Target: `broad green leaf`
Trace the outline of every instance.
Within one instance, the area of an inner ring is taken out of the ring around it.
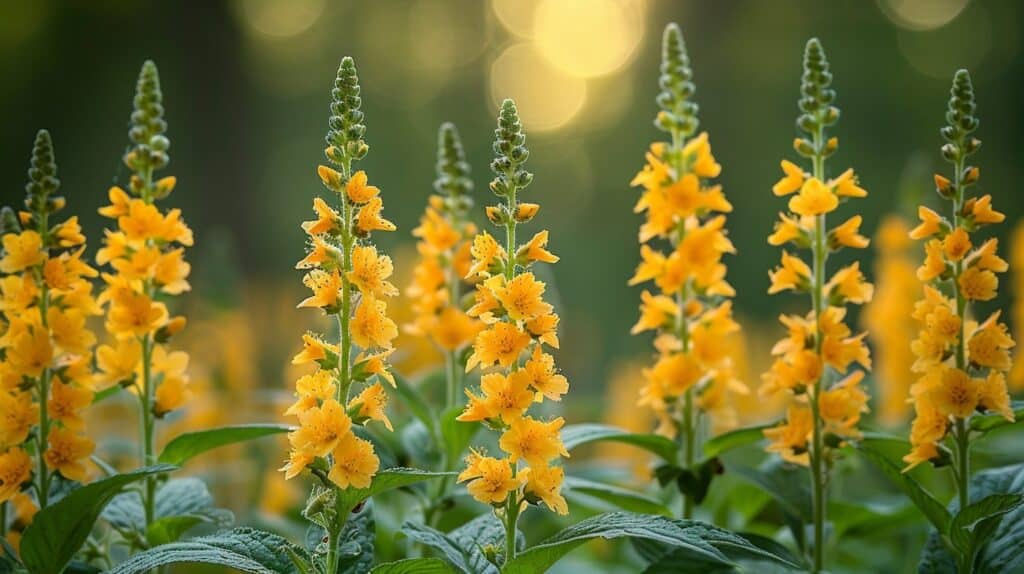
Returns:
[[[1016,420],[1012,422],[1007,420],[1001,415],[996,414],[982,415],[976,415],[970,418],[970,422],[971,430],[981,432],[987,432],[1000,427],[1024,420],[1024,401],[1018,400],[1012,402],[1012,408]]]
[[[967,556],[973,557],[981,547],[995,531],[1004,515],[1010,512],[1024,503],[1024,494],[993,494],[971,504],[957,513],[950,524],[949,537],[954,546]]]
[[[505,544],[505,527],[493,512],[486,512],[448,533],[449,537],[461,547],[474,547],[483,552],[485,547],[491,546],[495,551],[495,562],[500,563],[504,562]],[[525,547],[526,539],[522,532],[517,527],[516,539],[517,552]]]
[[[788,550],[771,540],[762,537],[742,535],[698,521],[678,519],[672,521],[692,537],[702,540],[718,550],[731,561],[748,566],[750,572],[789,572],[802,569],[801,561],[793,556]],[[735,568],[729,564],[712,563],[695,559],[684,550],[679,550],[661,542],[649,540],[638,540],[633,543],[638,551],[649,563],[646,573],[666,572],[736,572]]]
[[[25,532],[20,546],[21,558],[32,574],[57,574],[61,572],[85,541],[105,505],[127,485],[144,477],[174,470],[175,466],[162,464],[143,468],[127,473],[114,475],[76,489],[59,501],[39,511]]]
[[[229,526],[234,519],[230,511],[215,508],[213,498],[204,482],[194,477],[172,479],[161,485],[157,490],[154,510],[157,521],[147,532],[143,503],[139,492],[134,490],[117,495],[103,510],[100,517],[122,532],[132,531],[145,536],[152,544],[167,543],[178,539],[192,526],[202,523],[214,524],[223,527]]]
[[[292,427],[281,424],[248,424],[223,427],[186,433],[181,434],[170,441],[159,455],[159,462],[173,464],[180,466],[195,456],[216,448],[227,445],[251,440],[270,435],[284,433],[290,431]]]
[[[587,423],[566,426],[561,433],[563,443],[566,449],[571,450],[584,444],[601,441],[609,441],[629,444],[649,451],[660,457],[668,463],[675,463],[678,455],[678,447],[674,441],[663,436],[650,433],[634,433],[609,425]]]
[[[1001,517],[988,539],[978,550],[973,572],[989,574],[1007,574],[1024,572],[1024,552],[1020,552],[1024,544],[1024,505],[1018,504]],[[1013,494],[1018,495],[1024,492],[1024,464],[982,470],[973,476],[969,485],[970,499],[976,502],[972,506],[978,505],[993,495]],[[920,573],[956,574],[956,561],[945,546],[938,532],[932,531],[924,548],[918,569]],[[979,525],[965,515],[958,524],[970,525],[973,521],[976,529]],[[958,503],[955,498],[950,505],[950,510],[958,516]]]
[[[597,539],[636,538],[652,540],[671,546],[689,559],[710,565],[727,566],[732,563],[724,554],[706,541],[681,527],[667,517],[621,512],[616,512],[594,516],[566,528],[540,543],[522,552],[502,568],[502,574],[536,574],[543,573],[568,553],[590,540]]]
[[[773,457],[756,468],[739,466],[730,466],[729,470],[744,479],[755,484],[765,490],[779,505],[783,511],[803,522],[811,521],[811,495],[806,468],[790,465]]]
[[[593,481],[583,478],[571,476],[566,476],[564,483],[564,494],[569,497],[576,493],[599,499],[614,505],[623,510],[634,512],[670,516],[671,512],[663,503],[656,499],[634,491],[614,485]]]
[[[373,505],[372,501],[368,501],[359,511],[352,514],[347,520],[338,541],[338,549],[339,557],[337,574],[362,574],[370,570],[375,559],[374,546],[376,530]],[[326,551],[328,546],[322,542],[326,537],[326,532],[320,525],[312,524],[306,534],[306,546],[311,553],[323,555]]]
[[[342,513],[349,513],[361,502],[375,495],[385,491],[403,487],[434,478],[449,476],[454,476],[455,473],[435,472],[416,469],[396,467],[379,471],[374,477],[369,487],[362,489],[351,488],[340,490],[337,505],[338,511]]]
[[[406,521],[402,526],[402,532],[411,539],[419,543],[439,551],[457,571],[466,574],[499,574],[499,568],[489,561],[477,544],[462,544],[454,538],[426,525],[416,522]]]
[[[477,422],[464,422],[455,420],[462,412],[464,408],[456,406],[448,409],[441,415],[441,434],[445,450],[447,469],[452,469],[456,468],[464,453],[479,430],[481,425]]]
[[[396,391],[404,404],[417,419],[424,424],[429,431],[431,436],[437,441],[440,437],[437,424],[437,416],[433,408],[422,395],[417,387],[412,385],[403,377],[395,373],[394,375],[396,386]]]
[[[195,526],[207,521],[205,517],[200,515],[179,515],[175,516],[170,516],[158,519],[151,523],[146,530],[146,539],[150,546],[156,546],[176,541],[186,532]]]
[[[446,562],[437,558],[413,558],[380,564],[371,570],[369,574],[456,574],[456,571]]]
[[[308,556],[305,550],[274,534],[249,528],[237,528],[218,534],[159,546],[137,554],[110,570],[107,574],[139,574],[172,564],[207,564],[224,566],[251,574],[301,574],[302,570],[293,562],[292,555],[308,562]]]
[[[707,441],[703,445],[703,453],[705,458],[713,458],[736,448],[755,443],[764,438],[763,430],[777,425],[777,421],[760,425],[742,428],[727,432],[714,437]]]
[[[908,473],[902,472],[901,466],[880,452],[873,444],[876,439],[865,438],[857,444],[856,450],[875,465],[884,475],[904,492],[912,502],[916,505],[935,528],[942,532],[946,532],[950,521],[950,513],[926,490]],[[907,452],[910,448],[909,442],[907,443]]]

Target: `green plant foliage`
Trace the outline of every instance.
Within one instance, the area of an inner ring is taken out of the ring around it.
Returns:
[[[182,465],[194,457],[216,448],[227,445],[272,435],[285,433],[291,430],[290,425],[274,424],[249,424],[217,428],[185,433],[181,434],[170,441],[159,455],[159,462],[169,464]]]
[[[111,570],[108,574],[139,574],[172,564],[207,564],[225,566],[250,574],[303,574],[303,570],[295,562],[291,556],[307,557],[305,550],[292,544],[280,536],[249,528],[239,528],[229,531],[188,541],[166,544],[138,554]]]

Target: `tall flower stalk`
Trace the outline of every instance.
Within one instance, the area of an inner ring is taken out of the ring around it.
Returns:
[[[101,380],[105,385],[119,384],[134,391],[139,399],[140,422],[139,459],[144,466],[156,463],[156,421],[168,413],[185,405],[189,397],[188,356],[184,351],[171,351],[168,340],[185,326],[184,316],[171,317],[165,300],[189,290],[188,276],[192,267],[184,259],[185,247],[193,246],[193,234],[182,218],[180,209],[161,210],[156,201],[166,199],[176,186],[176,177],[168,176],[157,179],[157,172],[167,167],[170,157],[158,70],[152,61],[145,61],[138,79],[129,133],[132,145],[122,159],[131,173],[127,190],[114,185],[108,192],[111,204],[100,209],[100,214],[116,222],[116,229],[107,229],[103,247],[97,254],[97,263],[110,267],[103,275],[106,286],[97,299],[107,307],[106,330],[115,340],[98,348],[96,357]],[[157,477],[151,475],[146,478],[142,498],[146,525],[155,521]]]
[[[810,163],[810,172],[786,159],[780,163],[785,175],[772,189],[775,196],[793,195],[768,241],[773,245],[788,245],[809,252],[812,264],[783,250],[781,265],[770,273],[772,294],[788,290],[811,295],[812,309],[806,316],[784,315],[780,319],[790,333],[772,349],[776,359],[763,378],[762,393],[787,392],[792,398],[784,422],[764,432],[771,442],[767,450],[779,453],[785,460],[809,467],[811,483],[813,523],[812,572],[821,572],[824,567],[825,526],[829,475],[836,449],[846,439],[860,436],[856,425],[867,408],[867,394],[859,387],[865,371],[850,368],[853,362],[870,369],[870,355],[864,341],[866,332],[855,336],[844,322],[847,304],[864,304],[872,298],[873,287],[865,281],[857,261],[828,276],[827,263],[830,255],[845,248],[863,249],[868,246],[868,239],[859,234],[862,216],[856,215],[829,230],[826,217],[848,199],[865,197],[868,193],[859,186],[852,168],[828,180],[825,161],[838,149],[838,140],[825,132],[839,119],[828,61],[818,39],[810,39],[805,48],[797,128],[805,134],[794,141],[794,150]]]
[[[1008,270],[1008,263],[997,255],[998,240],[991,237],[976,247],[971,236],[986,226],[1001,223],[1006,217],[993,209],[991,195],[973,196],[968,192],[980,179],[980,168],[968,164],[969,157],[979,149],[982,142],[972,135],[978,126],[974,91],[968,71],[959,69],[954,78],[941,135],[946,142],[941,149],[942,157],[953,166],[950,176],[934,175],[937,194],[948,203],[945,215],[924,206],[919,207],[920,224],[909,233],[912,239],[925,240],[925,260],[916,275],[925,285],[923,298],[915,306],[914,317],[919,321],[920,333],[911,346],[917,358],[914,368],[920,377],[911,390],[916,414],[911,431],[912,451],[904,457],[908,470],[926,461],[951,460],[961,510],[970,504],[970,476],[971,418],[990,410],[1013,422],[1014,416],[1007,391],[1006,374],[1012,367],[1010,349],[1015,345],[997,310],[980,323],[971,320],[970,304],[996,298],[999,274]],[[959,566],[961,572],[971,572],[973,556],[962,555]]]
[[[567,514],[568,506],[560,492],[565,470],[554,462],[568,455],[559,435],[564,419],[541,420],[527,414],[532,405],[548,400],[559,401],[568,390],[568,380],[556,371],[553,357],[545,352],[545,347],[558,349],[557,326],[560,319],[543,297],[546,286],[530,271],[536,262],[556,263],[559,259],[547,250],[548,231],[540,231],[527,242],[518,244],[517,227],[530,221],[539,210],[539,204],[520,202],[520,195],[532,181],[533,175],[523,167],[529,155],[515,103],[507,98],[501,106],[493,147],[496,156],[490,165],[496,176],[489,188],[503,201],[485,209],[489,220],[504,231],[504,245],[486,231],[475,236],[472,248],[473,263],[468,274],[483,279],[476,287],[475,303],[468,313],[487,325],[476,337],[466,367],[467,372],[478,367],[482,372],[479,392],[467,391],[469,402],[458,421],[480,421],[501,434],[498,442],[503,458],[488,457],[482,450],[473,450],[466,460],[467,466],[458,478],[478,502],[491,505],[506,529],[505,562],[515,557],[517,521],[528,504],[542,503],[557,514]]]
[[[51,492],[58,478],[85,483],[88,476],[86,464],[96,445],[85,433],[84,411],[92,402],[95,384],[91,360],[96,337],[86,324],[88,317],[102,313],[93,296],[91,280],[98,272],[81,259],[86,244],[76,215],[58,223],[55,216],[66,206],[66,198],[56,195],[60,187],[53,145],[48,131],[40,130],[36,137],[31,157],[24,209],[16,214],[7,206],[0,214],[3,250],[0,259],[0,311],[6,324],[0,342],[3,358],[0,362],[0,506],[6,511],[9,502],[23,497],[27,488],[34,494],[34,503],[20,500],[20,506],[47,507],[51,502]]]
[[[459,357],[483,326],[479,321],[468,316],[460,304],[466,287],[472,285],[466,278],[470,265],[471,238],[477,233],[477,228],[467,217],[474,204],[470,194],[474,187],[459,135],[453,123],[445,123],[439,128],[435,188],[436,194],[430,196],[427,207],[412,235],[419,239],[417,246],[420,259],[413,271],[413,281],[406,290],[416,318],[404,328],[411,334],[428,337],[445,356],[445,409],[460,405],[463,393],[463,360]]]
[[[678,440],[683,517],[690,518],[704,493],[688,486],[697,483],[697,464],[704,418],[715,414],[732,419],[728,394],[747,390],[735,377],[732,361],[722,340],[740,329],[733,319],[731,298],[736,292],[725,280],[726,268],[722,256],[736,251],[725,230],[725,214],[732,210],[719,185],[711,183],[722,171],[712,155],[707,133],[698,134],[697,104],[692,101],[695,88],[682,34],[677,24],[669,24],[664,31],[659,95],[655,98],[660,108],[654,126],[670,135],[671,142],[652,143],[645,166],[631,183],[644,189],[634,211],[646,213],[639,235],[642,261],[628,284],[635,285],[652,280],[660,293],[642,292],[641,316],[631,332],[657,331],[654,345],[658,353],[654,366],[643,370],[644,382],[639,403],[653,408],[660,422],[658,432]]]
[[[297,306],[318,309],[338,322],[338,342],[329,343],[324,335],[309,333],[303,336],[303,349],[291,361],[297,365],[309,365],[314,369],[295,381],[297,399],[284,414],[297,416],[300,426],[288,436],[291,446],[290,459],[282,469],[289,480],[308,468],[321,482],[311,494],[306,516],[327,531],[322,571],[332,573],[338,570],[340,536],[350,514],[342,508],[339,490],[368,488],[381,463],[361,427],[374,420],[392,430],[385,409],[388,398],[381,381],[395,384],[386,360],[393,351],[392,341],[398,334],[397,326],[388,316],[386,299],[399,293],[388,280],[393,270],[391,259],[380,253],[370,240],[374,231],[395,231],[395,225],[381,216],[383,204],[378,187],[370,185],[365,171],[354,171],[354,164],[365,157],[369,149],[364,139],[366,129],[361,104],[359,80],[353,59],[347,56],[341,61],[333,88],[325,155],[330,165],[320,165],[317,172],[325,188],[330,192],[329,199],[315,198],[312,205],[318,219],[301,224],[309,239],[307,254],[295,267],[308,270],[302,281],[313,293]],[[353,397],[357,385],[362,389]]]

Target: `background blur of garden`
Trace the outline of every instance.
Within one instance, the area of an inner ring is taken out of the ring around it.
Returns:
[[[638,289],[625,285],[637,262],[635,193],[628,185],[656,131],[652,125],[661,29],[670,20],[682,25],[694,68],[702,129],[707,129],[723,171],[720,181],[735,207],[728,226],[741,258],[729,266],[738,315],[745,328],[748,383],[754,388],[779,329],[773,319],[781,312],[807,307],[798,297],[767,297],[767,271],[778,255],[765,241],[782,202],[770,194],[781,158],[791,154],[802,48],[808,36],[820,36],[832,63],[842,114],[837,132],[842,144],[834,166],[854,166],[871,198],[862,203],[866,234],[873,235],[883,215],[931,198],[931,171],[938,166],[939,129],[953,70],[969,67],[979,96],[982,186],[1012,223],[998,229],[1007,236],[1024,213],[1021,194],[1024,110],[1024,4],[1013,0],[742,1],[546,0],[239,0],[230,2],[36,1],[0,5],[0,204],[20,203],[32,137],[40,126],[52,130],[69,211],[80,214],[93,251],[99,243],[102,224],[96,212],[112,183],[125,183],[128,174],[121,162],[136,75],[143,59],[152,58],[160,66],[177,188],[172,200],[196,232],[191,293],[187,296],[195,400],[174,424],[193,429],[220,423],[278,419],[294,378],[287,363],[312,315],[293,310],[303,291],[294,263],[303,252],[302,222],[320,185],[314,169],[321,160],[330,88],[341,56],[351,54],[359,65],[371,152],[363,165],[386,198],[386,214],[401,230],[379,240],[396,259],[397,284],[407,284],[415,252],[410,234],[431,191],[438,124],[452,120],[461,131],[474,172],[477,206],[492,202],[487,187],[494,115],[501,98],[515,97],[526,125],[535,180],[525,199],[543,204],[535,228],[551,229],[551,247],[562,259],[549,276],[562,318],[560,364],[574,387],[563,406],[570,422],[603,418],[609,404],[620,408],[620,423],[641,418],[630,406],[648,339],[627,334],[637,315]],[[299,498],[272,472],[284,455],[284,446],[263,444],[243,459],[223,455],[222,503],[238,510],[258,499],[268,513],[286,509]],[[409,377],[426,370],[437,360],[424,342],[400,340],[396,363]],[[131,404],[108,407],[98,417],[110,428],[133,423]],[[740,412],[746,421],[773,415],[756,398]],[[991,307],[1009,305],[1019,286],[1003,289]],[[116,458],[118,445],[105,442],[106,455]],[[873,251],[864,266],[872,280]]]

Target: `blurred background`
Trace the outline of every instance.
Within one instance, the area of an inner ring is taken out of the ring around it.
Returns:
[[[322,190],[314,169],[322,160],[330,90],[340,57],[351,54],[359,65],[371,153],[362,165],[385,197],[385,214],[400,230],[378,238],[395,259],[403,285],[415,254],[411,235],[431,191],[437,126],[446,120],[458,124],[473,168],[478,207],[491,203],[488,165],[496,105],[507,96],[517,100],[527,131],[535,181],[523,198],[543,205],[527,232],[546,227],[561,262],[550,270],[563,328],[559,362],[574,386],[566,407],[574,420],[600,417],[610,379],[625,380],[612,404],[627,404],[638,369],[623,366],[649,350],[649,337],[630,337],[640,291],[626,286],[638,259],[636,193],[627,186],[657,133],[652,124],[662,28],[673,20],[683,28],[694,70],[702,129],[707,129],[723,172],[720,180],[735,208],[728,225],[739,252],[728,274],[737,289],[736,308],[745,328],[751,387],[767,359],[779,312],[807,308],[802,297],[767,297],[767,272],[779,255],[765,240],[783,203],[769,192],[783,157],[791,157],[803,45],[809,37],[820,36],[831,60],[842,118],[835,132],[842,144],[829,169],[855,168],[871,196],[854,207],[864,214],[866,232],[873,235],[887,212],[913,213],[910,205],[931,199],[930,173],[939,166],[939,132],[952,73],[963,66],[973,73],[980,106],[982,193],[991,193],[1010,221],[997,231],[1007,236],[1024,209],[1017,189],[1024,176],[1020,159],[1024,89],[1024,5],[1014,0],[741,1],[547,0],[240,0],[224,2],[51,1],[0,3],[0,191],[3,205],[20,203],[32,137],[41,126],[52,130],[69,211],[80,214],[93,251],[102,235],[97,208],[106,202],[106,188],[128,178],[121,162],[135,81],[142,60],[152,57],[160,68],[172,146],[169,173],[179,177],[173,198],[196,233],[189,311],[194,380],[235,398],[199,392],[190,418],[257,420],[273,417],[292,380],[286,364],[312,314],[293,310],[303,290],[293,264],[302,255],[304,236],[298,224],[310,216],[311,198]],[[399,362],[412,374],[432,360],[410,341]],[[1011,303],[1011,289],[1004,287],[995,306]],[[864,252],[865,270],[874,268],[874,249]],[[225,409],[225,404],[248,404],[251,408]]]

